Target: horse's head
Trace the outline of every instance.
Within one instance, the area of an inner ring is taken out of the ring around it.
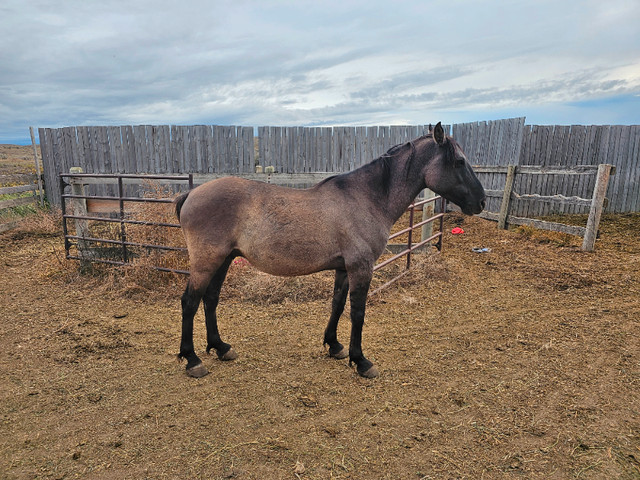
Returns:
[[[435,153],[425,166],[424,171],[426,187],[459,206],[464,213],[470,215],[479,213],[485,208],[486,196],[482,185],[471,168],[461,147],[453,138],[446,136],[440,121],[432,132],[435,143]]]

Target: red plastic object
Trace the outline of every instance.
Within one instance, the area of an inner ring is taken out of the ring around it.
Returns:
[[[464,233],[464,231],[463,229],[459,227],[456,227],[451,230],[451,233],[455,235],[462,234]]]

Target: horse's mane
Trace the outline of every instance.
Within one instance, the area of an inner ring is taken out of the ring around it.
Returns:
[[[395,157],[403,148],[412,142],[406,142],[395,145],[388,149],[386,153],[354,170],[331,176],[323,180],[316,185],[319,186],[329,181],[332,181],[339,177],[345,177],[359,171],[368,170],[379,169],[381,174],[380,176],[382,180],[381,187],[385,192],[388,191],[391,174]]]

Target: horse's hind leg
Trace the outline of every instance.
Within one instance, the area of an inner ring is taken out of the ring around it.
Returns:
[[[329,346],[329,355],[335,358],[342,359],[348,357],[348,351],[337,339],[337,327],[340,317],[344,310],[349,287],[347,274],[345,270],[336,270],[332,303],[332,311],[324,336],[324,344]]]
[[[211,281],[203,298],[207,333],[207,354],[212,348],[216,350],[218,358],[222,360],[233,360],[237,358],[237,354],[231,346],[221,340],[218,329],[216,311],[219,300],[220,291],[231,263],[236,256],[235,254],[231,254],[226,258],[224,262],[218,269]]]
[[[181,299],[182,309],[182,334],[180,346],[179,358],[185,358],[187,361],[186,370],[188,375],[197,378],[207,375],[208,371],[194,351],[193,336],[193,320],[199,306],[202,295],[192,284],[190,279],[184,292]]]
[[[193,321],[201,300],[206,292],[209,284],[220,266],[225,263],[225,257],[221,257],[217,262],[199,261],[191,259],[191,274],[186,288],[181,298],[182,310],[182,334],[180,346],[179,358],[185,358],[187,361],[186,371],[189,376],[198,378],[207,374],[208,372],[195,352],[193,340]]]

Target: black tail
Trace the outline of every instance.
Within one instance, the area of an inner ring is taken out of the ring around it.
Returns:
[[[178,219],[179,221],[180,219],[180,215],[182,207],[190,192],[186,192],[177,197],[174,201],[175,205],[176,215]]]

